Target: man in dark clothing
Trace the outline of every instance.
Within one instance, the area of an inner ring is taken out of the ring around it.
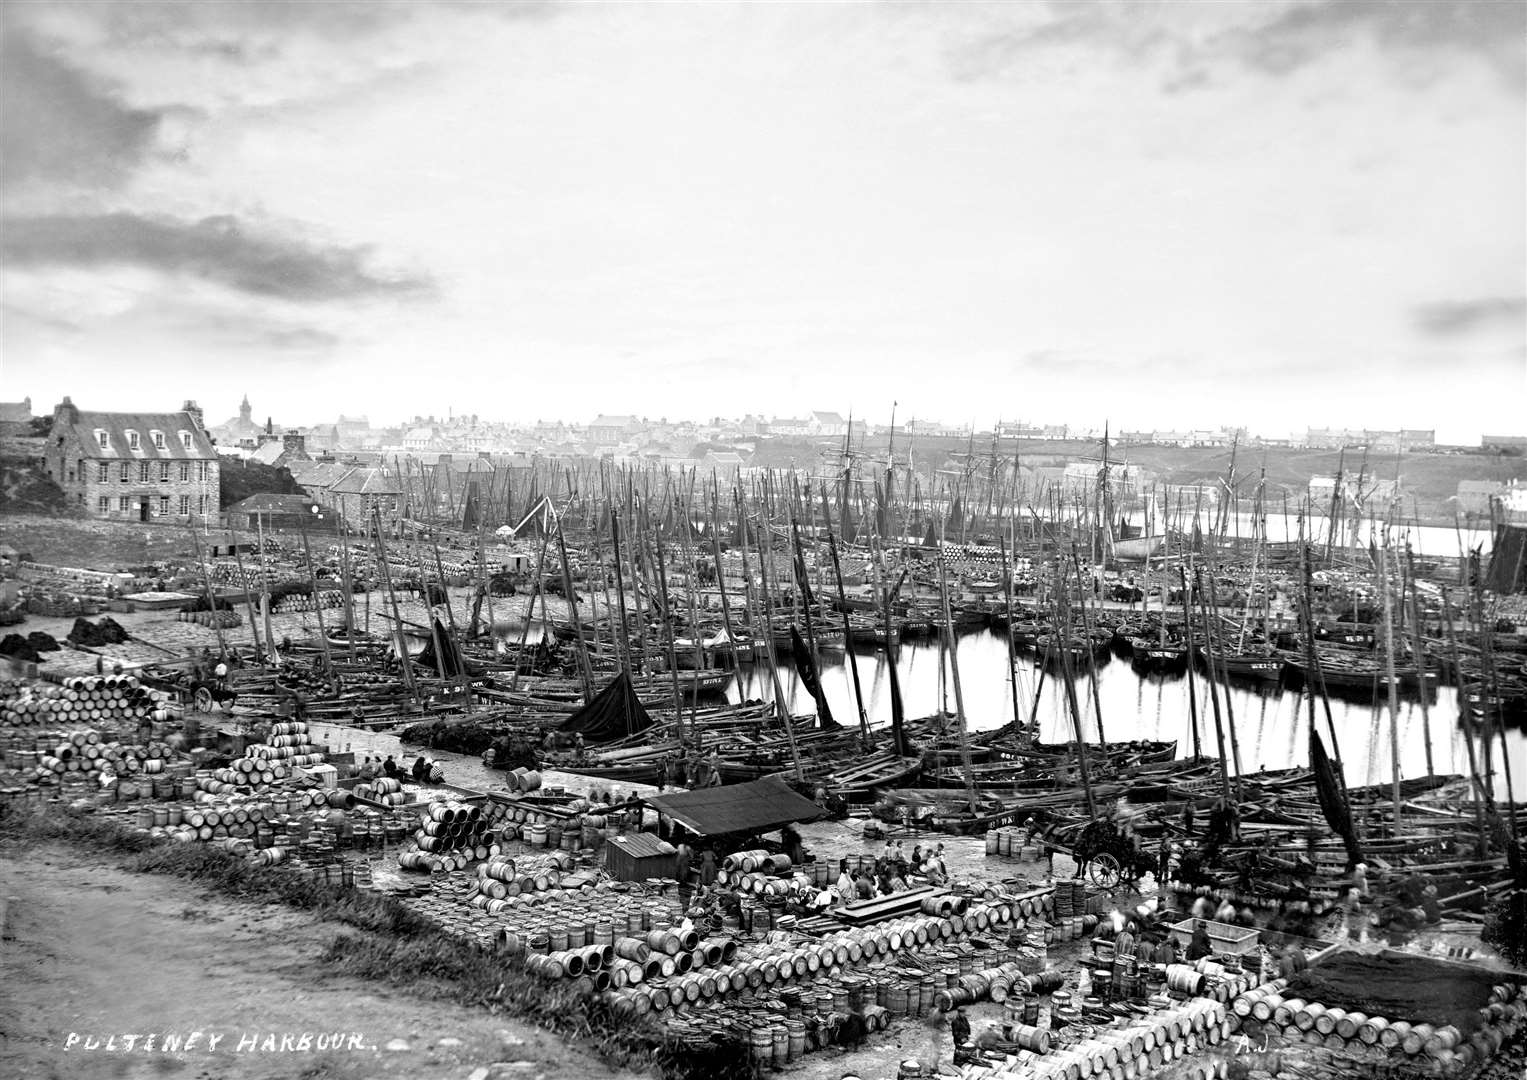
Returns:
[[[1191,836],[1193,831],[1195,816],[1195,811],[1193,803],[1189,800],[1184,806],[1182,817],[1183,828],[1186,835]]]
[[[959,1007],[955,1012],[950,1022],[950,1027],[953,1044],[956,1049],[964,1045],[970,1039],[971,1027],[963,1007]]]
[[[388,755],[382,765],[382,772],[384,776],[390,779],[400,779],[400,770],[393,756]]]

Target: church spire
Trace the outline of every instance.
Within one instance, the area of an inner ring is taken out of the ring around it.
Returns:
[[[252,408],[247,396],[247,391],[243,397],[240,407],[240,418],[246,423],[250,421]]]

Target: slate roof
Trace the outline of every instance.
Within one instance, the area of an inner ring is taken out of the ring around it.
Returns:
[[[327,486],[328,490],[336,494],[391,495],[402,495],[402,489],[382,468],[355,467]]]
[[[80,443],[82,457],[93,460],[214,460],[218,456],[209,437],[187,412],[157,413],[122,413],[79,410],[72,428]],[[156,447],[151,434],[156,430],[164,433],[164,448]],[[130,450],[128,434],[131,430],[139,435],[138,450]],[[56,419],[49,441],[56,445],[56,439],[63,434]],[[103,449],[98,442],[97,430],[108,433],[108,447]],[[183,445],[181,432],[189,432],[192,437],[190,450]]]

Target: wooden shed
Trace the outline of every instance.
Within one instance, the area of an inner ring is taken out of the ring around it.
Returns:
[[[638,881],[653,878],[675,878],[677,848],[649,833],[628,833],[610,838],[605,847],[607,871],[618,881]]]

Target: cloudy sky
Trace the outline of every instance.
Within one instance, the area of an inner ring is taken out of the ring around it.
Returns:
[[[46,410],[64,393],[92,407],[165,407],[193,395],[220,421],[247,390],[258,414],[293,424],[365,412],[377,423],[451,410],[507,419],[588,419],[600,411],[696,417],[834,409],[884,422],[891,412],[987,425],[1000,418],[1147,428],[1238,423],[1272,435],[1324,424],[1435,427],[1443,440],[1527,429],[1526,7],[1514,1],[1199,2],[639,4],[70,2],[4,3],[0,147],[3,396]]]

